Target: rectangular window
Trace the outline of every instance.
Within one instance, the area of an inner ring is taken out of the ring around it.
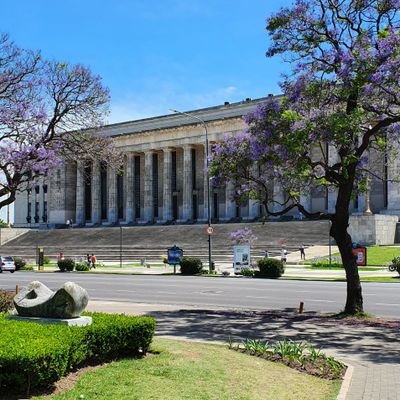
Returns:
[[[107,184],[107,167],[105,163],[101,163],[100,168],[100,199],[101,215],[101,219],[103,220],[107,219],[107,212],[108,202],[107,195],[108,197]]]
[[[123,179],[123,175],[119,174],[117,176],[117,199],[118,217],[119,219],[123,219],[124,217],[124,211],[123,204],[124,196]]]
[[[89,162],[85,164],[84,171],[84,183],[85,193],[84,197],[85,199],[85,220],[91,220],[91,205],[92,189],[91,182],[92,166],[90,162]]]
[[[140,189],[141,191],[140,178],[141,174],[140,167],[140,156],[135,156],[134,159],[134,189],[135,211],[135,218],[140,218],[140,211],[141,207],[140,200]]]
[[[192,189],[195,190],[196,190],[196,175],[197,177],[196,170],[196,149],[191,149],[191,165],[192,183]]]
[[[177,155],[176,151],[173,151],[171,154],[171,182],[172,192],[176,192],[177,190],[177,176],[176,172],[177,168]]]
[[[44,223],[47,223],[47,201],[44,201],[43,204],[43,210],[42,219]]]
[[[158,200],[159,195],[158,186],[158,154],[154,153],[152,157],[152,186],[153,208],[153,214],[154,218],[158,218],[158,209],[159,205]]]

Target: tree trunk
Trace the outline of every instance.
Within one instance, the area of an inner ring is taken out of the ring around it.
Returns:
[[[330,233],[335,240],[340,252],[344,268],[346,273],[347,289],[347,297],[344,312],[348,314],[355,314],[363,312],[363,300],[360,279],[356,262],[352,249],[352,239],[347,230],[348,226],[349,216],[348,205],[343,204],[340,203],[338,194],[338,199],[336,213],[332,218],[332,223]],[[340,207],[341,205],[345,207]]]

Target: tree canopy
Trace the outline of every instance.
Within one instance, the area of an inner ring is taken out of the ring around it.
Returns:
[[[346,272],[348,287],[345,311],[352,313],[363,310],[361,287],[351,247],[352,240],[347,231],[350,201],[355,194],[366,189],[370,175],[380,178],[369,161],[370,152],[381,152],[389,160],[397,155],[400,130],[400,35],[399,0],[296,0],[292,7],[282,9],[267,20],[267,28],[271,41],[267,56],[281,55],[294,66],[290,75],[285,76],[281,85],[283,94],[280,98],[271,97],[245,118],[248,128],[240,135],[230,137],[214,147],[210,170],[217,184],[234,181],[237,198],[253,197],[262,201],[269,215],[280,215],[294,208],[311,218],[323,218],[332,221],[330,233],[338,245]],[[318,186],[336,193],[335,210],[330,213],[325,209],[311,213],[301,199]],[[272,182],[279,182],[285,191],[286,199],[277,200]]]
[[[98,138],[93,133],[95,128],[101,125],[108,106],[110,92],[103,85],[100,77],[91,73],[90,69],[81,65],[70,65],[62,62],[45,60],[39,52],[19,48],[6,34],[0,34],[0,208],[14,201],[17,191],[28,188],[35,177],[48,174],[50,170],[59,166],[66,159],[103,159],[120,166],[121,158],[112,141],[107,138]]]

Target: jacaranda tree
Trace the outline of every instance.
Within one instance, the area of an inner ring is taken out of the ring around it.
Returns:
[[[36,177],[46,175],[52,169],[59,166],[64,160],[95,159],[103,159],[115,166],[121,166],[121,159],[112,141],[106,138],[97,138],[86,128],[94,128],[100,126],[109,101],[109,91],[101,84],[101,78],[92,74],[89,69],[83,66],[44,60],[39,53],[19,48],[9,39],[8,35],[2,34],[0,38],[0,208],[15,201],[16,191],[28,189]]]
[[[308,218],[331,220],[330,235],[334,238],[340,251],[347,278],[347,297],[344,312],[352,314],[363,311],[363,301],[359,275],[352,251],[352,240],[347,230],[349,223],[349,208],[353,197],[366,189],[372,172],[368,158],[373,152],[382,153],[382,159],[390,160],[396,156],[396,146],[399,142],[400,126],[400,47],[399,16],[400,0],[296,0],[292,8],[284,8],[267,20],[267,30],[272,41],[266,56],[283,55],[293,66],[292,72],[282,83],[282,98],[270,98],[245,118],[248,128],[240,135],[226,138],[224,142],[215,146],[211,163],[211,172],[217,183],[235,182],[237,198],[250,197],[260,199],[269,215],[281,215],[296,208]],[[311,213],[300,200],[314,188],[322,188],[336,195],[335,210],[331,213],[324,211]],[[276,208],[272,182],[282,184],[286,197]]]

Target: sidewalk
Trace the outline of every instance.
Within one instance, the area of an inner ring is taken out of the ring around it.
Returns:
[[[236,342],[249,338],[273,341],[287,339],[299,341],[309,341],[325,352],[334,356],[351,365],[353,373],[343,385],[340,400],[400,400],[400,369],[399,358],[400,348],[398,337],[400,321],[394,321],[384,324],[377,321],[359,323],[339,321],[314,313],[297,314],[296,310],[262,311],[224,310],[220,308],[209,310],[182,306],[91,301],[87,310],[93,311],[116,312],[136,315],[145,314],[155,316],[157,323],[156,332],[158,336],[169,337],[187,340],[195,340],[222,343],[226,343],[229,336]]]

